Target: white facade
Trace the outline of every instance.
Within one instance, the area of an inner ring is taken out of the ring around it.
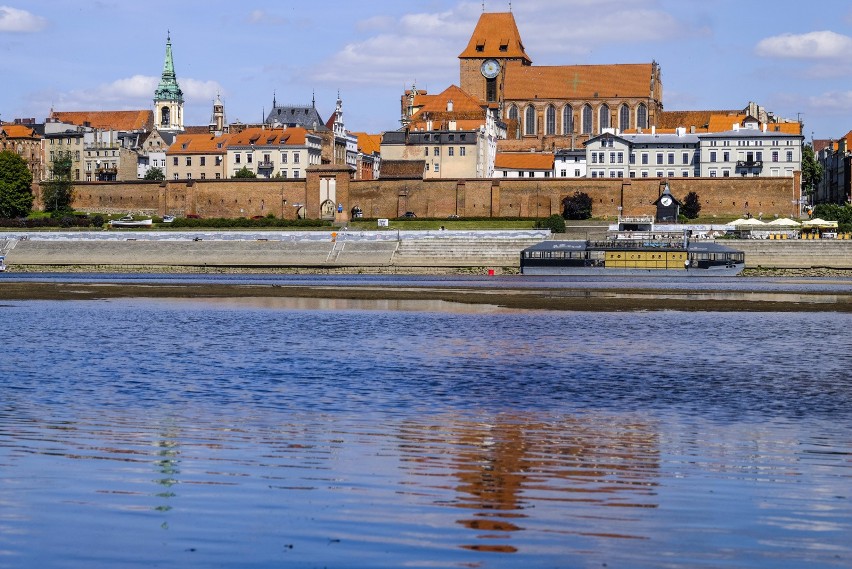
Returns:
[[[803,136],[763,130],[756,128],[736,128],[730,131],[700,135],[700,176],[705,177],[750,176],[755,177],[792,177],[795,171],[801,171]]]
[[[553,177],[558,178],[585,178],[587,174],[586,152],[583,150],[561,150],[556,152],[554,159],[554,164]]]
[[[232,177],[245,166],[256,174],[258,178],[264,178],[301,179],[306,177],[306,171],[309,166],[321,164],[322,140],[319,136],[312,134],[305,134],[305,144],[267,145],[262,144],[242,145],[228,145],[226,161],[226,177]]]

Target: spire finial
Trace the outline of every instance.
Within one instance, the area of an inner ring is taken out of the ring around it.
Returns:
[[[312,108],[316,108],[315,99],[315,90],[312,90]]]

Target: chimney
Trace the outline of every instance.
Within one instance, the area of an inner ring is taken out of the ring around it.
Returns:
[[[732,126],[732,130],[737,132],[740,130],[740,126],[739,123],[734,123]]]
[[[686,130],[685,127],[677,127],[676,130],[676,135],[679,137],[681,137],[685,135],[686,134]]]
[[[655,126],[651,126],[651,134],[654,135],[656,134],[656,128]]]

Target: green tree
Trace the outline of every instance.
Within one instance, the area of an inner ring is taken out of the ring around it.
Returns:
[[[814,194],[817,186],[821,180],[823,171],[822,165],[816,159],[812,144],[805,144],[802,150],[802,185],[803,195],[809,196]]]
[[[564,210],[563,216],[565,219],[578,220],[589,219],[592,215],[592,200],[588,194],[577,191],[571,196],[565,198],[562,203]]]
[[[162,181],[165,180],[165,174],[161,168],[157,167],[153,167],[148,169],[143,179],[146,180]]]
[[[686,196],[680,209],[680,213],[688,219],[693,219],[697,218],[702,207],[697,192],[691,191]]]
[[[256,174],[245,166],[234,174],[233,178],[257,178]]]
[[[2,151],[0,155],[0,217],[6,218],[25,217],[31,212],[34,199],[32,191],[32,174],[23,159],[15,153],[10,151]]]
[[[45,211],[49,212],[54,216],[60,216],[70,213],[73,196],[73,184],[71,179],[72,159],[70,154],[63,154],[55,158],[51,166],[51,179],[43,184],[42,199]]]
[[[565,220],[560,214],[554,214],[544,219],[537,220],[536,225],[537,228],[549,229],[553,233],[564,233],[566,228]]]

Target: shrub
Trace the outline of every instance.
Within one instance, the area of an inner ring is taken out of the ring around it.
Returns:
[[[562,203],[564,210],[563,216],[565,219],[578,220],[590,219],[592,215],[592,200],[588,194],[577,191],[571,196],[564,198]]]
[[[560,215],[554,214],[544,219],[536,221],[536,228],[550,229],[551,233],[564,233],[566,228],[565,219]]]
[[[698,216],[702,206],[701,206],[698,194],[692,190],[685,197],[680,211],[687,219],[696,219]]]

